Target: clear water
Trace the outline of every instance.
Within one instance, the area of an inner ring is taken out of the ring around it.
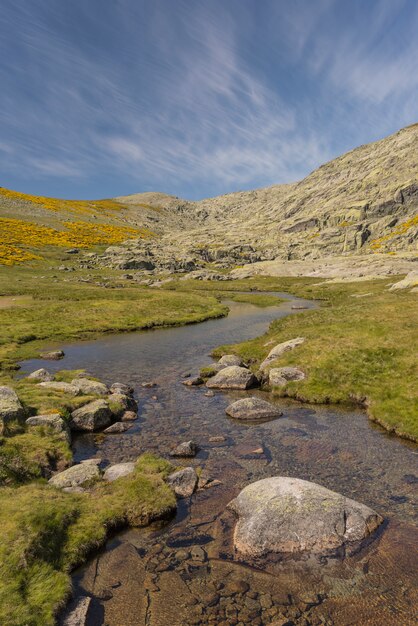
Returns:
[[[188,501],[180,501],[176,519],[147,529],[132,529],[116,535],[86,566],[74,574],[75,597],[90,595],[94,598],[87,626],[105,624],[109,626],[199,624],[270,624],[274,623],[315,624],[413,624],[416,581],[413,553],[417,543],[416,499],[418,475],[416,446],[391,436],[369,422],[364,412],[304,405],[285,400],[270,399],[281,407],[284,417],[261,424],[244,424],[228,418],[224,412],[228,402],[249,392],[216,392],[212,398],[205,395],[206,388],[188,388],[180,383],[187,373],[196,374],[200,367],[211,362],[210,351],[218,345],[240,341],[263,334],[271,320],[298,312],[290,307],[301,304],[311,307],[315,304],[293,299],[265,310],[249,304],[229,302],[230,314],[225,318],[195,325],[106,337],[100,340],[64,346],[65,360],[47,365],[50,370],[84,368],[105,382],[128,382],[136,388],[140,418],[128,432],[118,435],[81,435],[74,441],[75,460],[99,456],[104,464],[132,460],[148,449],[166,457],[175,444],[192,438],[202,449],[188,464],[202,469],[222,484],[199,491]],[[304,559],[281,562],[242,563],[233,552],[231,540],[233,522],[225,507],[248,482],[275,475],[293,476],[317,482],[377,509],[388,521],[379,538],[353,558],[315,562]],[[27,371],[46,364],[35,360],[24,364]],[[149,390],[140,385],[147,380],[158,384]],[[223,442],[209,442],[214,435],[226,437]],[[266,392],[254,392],[267,398]]]

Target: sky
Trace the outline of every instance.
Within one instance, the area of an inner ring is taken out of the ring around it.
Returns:
[[[147,191],[160,191],[191,199],[299,180],[321,164],[359,145],[374,141],[418,120],[418,1],[409,0],[1,0],[0,21],[0,186],[35,194],[71,198],[102,198]]]

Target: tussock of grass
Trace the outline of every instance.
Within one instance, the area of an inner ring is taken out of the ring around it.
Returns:
[[[70,591],[69,571],[84,561],[89,552],[103,544],[110,529],[125,525],[140,526],[170,514],[175,509],[175,496],[163,480],[170,470],[169,463],[148,454],[139,458],[135,473],[109,484],[98,484],[91,493],[71,494],[37,483],[12,489],[4,486],[0,491],[0,526],[2,530],[2,540],[0,544],[0,624],[11,626],[52,626],[55,622],[56,611],[64,602]]]
[[[416,295],[407,291],[388,292],[388,280],[355,283],[314,285],[318,279],[282,279],[277,289],[321,300],[321,307],[273,322],[267,334],[258,338],[232,347],[245,361],[260,363],[274,344],[299,336],[306,337],[306,342],[293,351],[287,352],[278,360],[277,365],[301,365],[307,374],[307,380],[289,383],[283,388],[277,388],[274,393],[316,403],[363,403],[367,408],[370,418],[399,435],[418,440],[418,376],[416,358],[418,351],[418,311]],[[215,350],[216,355],[232,351],[230,346]],[[372,294],[365,297],[354,297],[359,294]]]
[[[232,300],[235,302],[246,303],[252,304],[263,308],[273,306],[277,306],[285,300],[276,296],[270,295],[247,293],[235,293],[229,294],[222,293],[222,297]]]

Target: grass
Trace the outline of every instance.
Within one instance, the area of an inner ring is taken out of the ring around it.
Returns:
[[[155,519],[166,517],[175,509],[175,496],[164,480],[170,470],[170,464],[148,453],[138,459],[134,474],[108,484],[100,483],[89,493],[65,493],[38,482],[16,488],[0,488],[0,523],[2,538],[0,545],[0,624],[11,626],[53,626],[58,609],[65,603],[71,588],[69,572],[76,566],[82,563],[90,552],[102,545],[111,530],[127,525],[142,526]]]
[[[306,380],[288,383],[285,387],[274,389],[275,393],[314,403],[329,403],[360,404],[367,407],[369,417],[390,431],[413,440],[418,440],[418,375],[416,357],[418,350],[418,312],[416,294],[406,291],[388,292],[388,280],[341,284],[329,283],[318,285],[318,279],[288,279],[277,281],[277,289],[321,300],[321,307],[273,322],[265,336],[240,344],[222,347],[214,352],[218,355],[233,351],[257,368],[257,364],[265,357],[274,344],[299,336],[306,337],[306,342],[293,351],[285,353],[276,365],[300,365],[307,374]],[[370,294],[364,297],[355,297],[359,295]]]
[[[277,306],[285,300],[276,296],[263,294],[243,293],[228,293],[222,292],[222,297],[231,300],[235,302],[252,304],[260,307],[264,308],[272,306]]]

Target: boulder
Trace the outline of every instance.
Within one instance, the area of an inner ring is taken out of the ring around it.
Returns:
[[[80,394],[87,395],[93,395],[106,396],[109,392],[109,391],[106,385],[98,381],[91,380],[87,378],[76,378],[71,381],[71,385],[72,385],[77,389]]]
[[[192,441],[188,441],[180,444],[169,454],[173,457],[195,457],[199,449],[196,443]]]
[[[284,554],[306,552],[320,554],[341,554],[355,552],[364,540],[374,533],[383,520],[378,513],[366,506],[314,483],[295,478],[283,477],[273,477],[261,480],[247,486],[240,493],[228,506],[235,512],[238,517],[234,533],[234,546],[240,552],[249,556],[258,557],[271,553]]]
[[[236,419],[247,420],[270,419],[279,417],[283,414],[276,406],[258,397],[250,397],[237,400],[226,408],[226,414]]]
[[[134,391],[133,387],[124,383],[122,383],[116,382],[111,385],[110,390],[111,393],[121,393],[125,395],[131,395],[135,392]]]
[[[136,412],[132,411],[125,411],[121,417],[121,421],[124,422],[129,422],[134,421],[138,419],[138,416]]]
[[[82,431],[93,431],[107,427],[111,423],[112,413],[109,404],[106,400],[100,399],[89,403],[79,408],[72,412],[69,424],[71,430]]]
[[[245,368],[237,366],[227,366],[206,382],[206,386],[209,388],[232,389],[247,389],[253,386],[258,382],[257,379],[251,371]]]
[[[167,480],[168,484],[172,487],[176,495],[182,498],[191,496],[195,491],[198,481],[198,477],[196,471],[191,467],[186,467],[186,468],[176,471],[168,476]]]
[[[245,367],[245,366],[241,358],[235,355],[231,354],[228,354],[223,356],[219,359],[218,363],[226,367],[227,366],[234,366]]]
[[[73,385],[69,383],[60,381],[52,381],[48,382],[43,382],[39,383],[39,386],[55,391],[69,394],[74,396],[79,395],[78,389]]]
[[[84,463],[80,464],[74,465],[60,473],[54,475],[48,482],[52,485],[59,488],[79,487],[93,480],[96,480],[100,478],[100,472],[99,468],[96,464]]]
[[[36,380],[42,382],[50,382],[54,380],[54,376],[44,368],[41,368],[37,370],[28,375],[27,379]]]
[[[22,420],[25,416],[25,411],[15,391],[10,387],[4,386],[0,386],[0,435],[2,435],[9,422],[17,420],[17,421]]]
[[[298,368],[294,367],[283,367],[279,368],[271,368],[268,373],[268,381],[270,386],[284,386],[287,382],[292,381],[297,381],[305,379],[306,377],[304,372]]]
[[[66,423],[58,413],[53,414],[39,415],[30,417],[26,421],[26,425],[29,427],[35,427],[42,426],[47,427],[53,430],[56,434],[61,435],[69,444],[71,441],[71,436],[70,431]]]
[[[109,482],[112,482],[117,479],[128,475],[134,472],[135,466],[135,462],[124,462],[126,463],[121,463],[113,465],[107,468],[104,473],[104,479]]]
[[[275,360],[287,351],[292,350],[299,345],[300,345],[306,340],[302,337],[298,337],[278,344],[272,348],[267,356],[264,360],[260,365],[260,370],[263,370]]]
[[[120,421],[122,422],[116,422],[105,429],[103,432],[107,434],[115,434],[122,433],[126,431],[132,427],[131,423],[124,421],[126,422]]]
[[[114,416],[119,418],[127,411],[132,411],[137,412],[138,406],[134,398],[130,395],[125,394],[121,393],[112,393],[108,398],[110,408]]]
[[[54,350],[56,351],[51,351],[45,352],[40,354],[40,358],[47,360],[59,360],[63,358],[64,358],[65,354],[62,350]]]

